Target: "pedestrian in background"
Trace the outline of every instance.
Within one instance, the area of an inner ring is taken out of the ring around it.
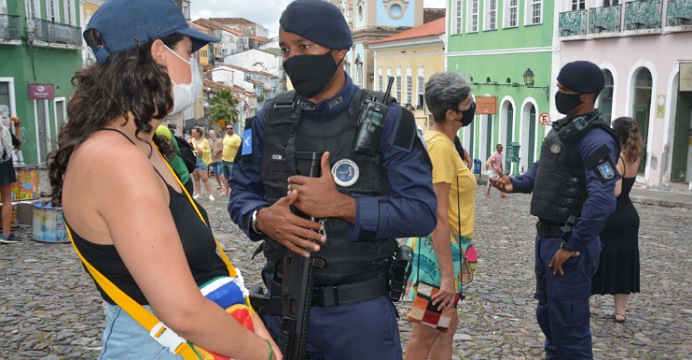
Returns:
[[[597,271],[593,278],[592,285],[592,294],[599,295],[611,294],[614,299],[614,321],[621,323],[626,320],[626,305],[630,294],[640,292],[640,269],[638,239],[638,234],[640,218],[629,196],[631,190],[635,182],[639,168],[642,149],[642,139],[636,121],[628,117],[620,117],[611,123],[619,139],[621,148],[617,169],[623,178],[618,180],[615,187],[615,194],[617,198],[616,210],[609,216],[600,237],[603,246]]]
[[[190,28],[179,8],[169,0],[108,0],[94,13],[84,33],[84,39],[95,55],[97,62],[77,71],[74,80],[75,90],[68,107],[69,120],[59,133],[58,148],[47,158],[53,205],[61,205],[73,244],[85,264],[91,264],[90,271],[105,302],[105,324],[100,359],[180,359],[179,351],[189,350],[188,341],[214,353],[238,359],[276,359],[281,357],[262,322],[255,316],[250,319],[254,332],[228,314],[221,305],[203,295],[199,287],[220,277],[235,285],[223,299],[246,299],[247,291],[221,254],[210,228],[207,213],[185,194],[166,162],[153,145],[154,131],[167,115],[178,113],[193,105],[200,80],[191,54],[216,39]],[[114,292],[94,271],[98,271],[125,294]],[[153,317],[151,326],[142,323],[142,314]]]
[[[223,153],[222,159],[223,175],[225,179],[224,184],[224,189],[226,197],[228,197],[230,192],[229,182],[231,178],[233,169],[233,163],[235,159],[242,142],[241,138],[235,133],[233,124],[226,124],[226,131],[223,140]]]
[[[536,292],[535,297],[538,301],[536,313],[538,323],[545,336],[545,350],[548,359],[593,359],[590,325],[589,297],[591,293],[591,279],[597,268],[601,249],[599,236],[607,218],[615,208],[615,184],[620,177],[615,168],[620,150],[618,138],[595,108],[595,101],[605,84],[605,78],[599,66],[586,61],[574,61],[563,66],[559,73],[555,103],[557,111],[568,116],[555,122],[542,145],[540,158],[524,175],[510,178],[502,172],[490,182],[503,192],[533,193],[531,201],[531,214],[538,217],[535,251]]]
[[[0,127],[0,139],[2,147],[0,158],[0,198],[2,202],[2,232],[0,235],[0,243],[9,244],[21,241],[12,231],[13,216],[12,201],[12,190],[13,184],[17,182],[16,174],[13,163],[13,156],[15,152],[20,150],[21,142],[20,127],[21,121],[18,117],[10,116],[9,111],[0,113],[1,122]],[[14,125],[16,137],[9,128]]]
[[[213,171],[213,176],[217,183],[217,190],[221,190],[224,189],[222,182],[223,182],[222,155],[223,157],[223,140],[219,137],[217,137],[215,130],[209,130],[209,141],[211,148],[211,162],[209,166],[210,172],[209,176]]]
[[[356,141],[360,129],[355,114],[365,100],[375,95],[379,101],[384,95],[360,89],[343,70],[343,61],[353,43],[350,28],[341,11],[331,3],[319,0],[297,0],[289,4],[280,17],[279,42],[283,56],[283,66],[296,91],[280,94],[246,122],[240,156],[234,164],[229,210],[232,219],[253,241],[264,240],[263,250],[267,263],[263,271],[263,278],[271,294],[282,293],[282,266],[290,252],[302,256],[310,256],[311,251],[328,265],[314,270],[314,291],[307,342],[307,356],[312,359],[402,359],[402,352],[397,321],[397,312],[387,291],[390,263],[398,246],[397,237],[426,236],[434,229],[436,201],[432,186],[430,160],[418,135],[413,114],[385,98],[386,114],[361,125],[377,127],[374,122],[381,119],[379,136]],[[263,314],[266,325],[277,335],[280,327],[281,314]],[[313,157],[319,162],[320,177],[309,177]]]
[[[499,173],[503,172],[503,156],[502,154],[503,148],[502,144],[496,144],[496,151],[491,155],[486,163],[487,170],[488,174],[488,179],[486,197],[489,200],[491,196],[490,193],[492,185],[491,183],[491,179],[497,178]],[[500,192],[501,199],[506,197],[505,192]]]
[[[192,194],[194,190],[194,187],[191,174],[190,174],[186,165],[180,154],[181,153],[176,140],[170,127],[165,126],[162,124],[156,128],[156,134],[162,136],[173,151],[163,153],[169,163],[180,179],[188,193]]]
[[[458,321],[456,310],[461,294],[461,284],[460,273],[462,257],[461,243],[463,238],[472,239],[474,230],[476,178],[464,162],[453,141],[462,125],[462,119],[474,118],[476,108],[472,108],[471,83],[466,77],[454,72],[439,72],[431,76],[425,86],[425,101],[434,118],[434,122],[430,129],[424,136],[432,164],[432,182],[437,201],[437,224],[430,236],[410,239],[409,244],[414,252],[414,259],[411,280],[414,285],[418,280],[439,287],[439,292],[432,296],[433,303],[441,311],[446,308],[455,310],[446,333],[420,323],[414,323],[406,352],[406,360],[425,359],[451,359],[453,340]]]
[[[215,200],[209,180],[208,170],[208,166],[211,162],[211,146],[209,142],[205,137],[205,131],[200,127],[194,127],[191,131],[191,136],[188,142],[191,144],[197,155],[195,169],[193,172],[194,185],[195,189],[194,199],[198,199],[201,195],[202,190],[200,185],[203,185],[208,195],[209,201],[213,201]]]

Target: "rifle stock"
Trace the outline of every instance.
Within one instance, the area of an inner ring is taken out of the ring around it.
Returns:
[[[297,360],[306,358],[306,348],[313,294],[313,276],[315,260],[312,255],[307,258],[294,253],[289,253],[284,260],[283,269],[282,293],[283,297],[281,328],[279,338],[285,359]],[[320,177],[320,160],[321,154],[313,153],[312,156],[309,177]],[[298,214],[313,221],[318,221],[313,217],[308,217],[299,212]]]

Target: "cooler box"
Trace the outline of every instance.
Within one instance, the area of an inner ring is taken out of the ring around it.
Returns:
[[[61,207],[53,208],[50,202],[44,205],[41,201],[33,203],[32,234],[32,239],[39,242],[58,243],[70,243],[68,235],[67,237],[66,225]]]
[[[39,174],[37,166],[16,166],[15,169],[17,182],[12,185],[12,200],[27,200],[39,198]]]

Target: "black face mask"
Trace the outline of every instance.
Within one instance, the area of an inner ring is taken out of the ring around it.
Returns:
[[[476,103],[472,102],[467,110],[460,112],[462,113],[462,117],[461,122],[462,122],[462,126],[465,127],[471,124],[475,117],[476,109]]]
[[[556,109],[561,113],[567,115],[571,111],[582,103],[580,96],[582,94],[569,94],[559,91],[555,95],[555,101]]]
[[[334,75],[338,67],[332,55],[331,50],[323,55],[297,55],[288,59],[283,62],[283,67],[290,79],[293,86],[297,93],[309,99],[314,97],[324,88]]]

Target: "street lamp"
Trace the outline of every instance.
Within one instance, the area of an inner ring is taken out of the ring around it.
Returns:
[[[535,76],[533,72],[530,68],[526,68],[528,69],[523,73],[524,84],[528,87],[526,88],[536,88],[543,89],[546,93],[546,99],[549,100],[549,87],[547,86],[534,86],[534,76]]]

